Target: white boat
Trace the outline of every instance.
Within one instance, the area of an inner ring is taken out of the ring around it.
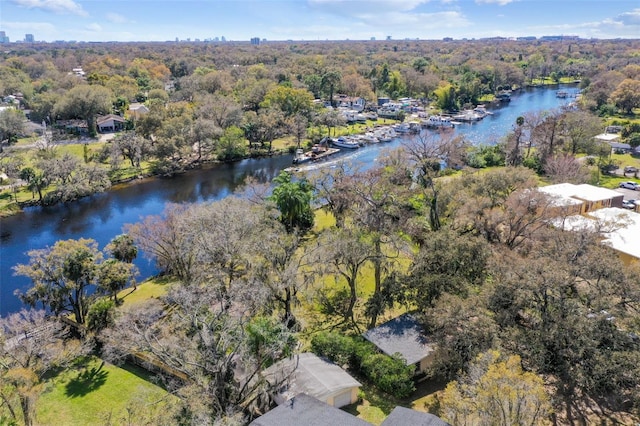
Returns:
[[[388,142],[392,141],[393,137],[392,137],[390,132],[386,129],[379,129],[373,132],[376,138],[381,142]]]
[[[395,125],[394,124],[394,129],[397,133],[402,134],[406,134],[411,132],[411,129],[408,123],[400,123]]]
[[[486,117],[488,115],[492,115],[493,113],[487,110],[485,105],[481,104],[480,105],[476,105],[478,106],[472,110],[479,115],[482,118]]]
[[[367,132],[363,135],[361,137],[364,142],[368,144],[379,143],[380,141],[376,134],[375,133],[370,131],[371,132]]]
[[[453,119],[457,121],[466,122],[472,122],[481,120],[483,117],[473,110],[465,110],[461,113],[453,116]]]
[[[342,148],[351,149],[356,149],[360,147],[359,143],[357,141],[341,136],[339,137],[331,140],[332,145]]]
[[[298,148],[293,159],[293,164],[298,164],[306,162],[311,161],[313,157],[310,155],[304,152],[303,148]]]
[[[453,128],[454,126],[449,117],[442,116],[438,115],[432,115],[427,119],[422,121],[422,125],[429,128]]]

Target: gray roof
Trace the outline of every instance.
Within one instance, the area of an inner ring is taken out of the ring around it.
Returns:
[[[381,426],[405,426],[409,425],[414,426],[449,426],[449,424],[445,422],[438,417],[428,413],[421,412],[403,407],[398,406],[392,411],[386,419],[382,422]]]
[[[344,390],[362,385],[341,368],[335,364],[323,359],[312,353],[302,353],[296,356],[281,360],[264,371],[265,378],[272,384],[284,382],[285,386],[281,394],[287,399],[302,392],[321,400],[325,400],[328,396]]]
[[[333,407],[305,394],[299,394],[288,401],[268,412],[251,423],[250,426],[323,426],[327,425],[338,426],[371,426],[371,424],[355,417],[348,413],[337,408]]]
[[[434,349],[433,344],[428,341],[423,332],[422,328],[414,316],[410,314],[404,314],[364,333],[362,336],[375,345],[384,353],[388,355],[392,355],[397,352],[406,360],[407,364],[413,364],[419,362],[430,354]]]
[[[631,149],[631,145],[626,143],[611,142],[610,144],[613,149],[620,149],[629,150]]]

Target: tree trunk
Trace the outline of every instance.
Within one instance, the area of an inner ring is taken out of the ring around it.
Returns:
[[[23,419],[25,426],[32,426],[31,411],[29,398],[30,397],[21,395],[20,398],[20,404],[22,409],[23,415]]]
[[[375,249],[375,256],[373,261],[374,265],[374,281],[375,285],[374,290],[374,295],[371,297],[376,297],[380,294],[381,290],[381,258],[382,254],[381,247],[381,242],[379,237],[376,237],[374,245]],[[369,327],[370,329],[375,327],[379,313],[378,309],[374,309],[372,313],[370,320]]]
[[[348,282],[350,289],[350,296],[349,305],[346,313],[345,314],[345,320],[350,321],[357,331],[359,332],[359,328],[355,322],[354,313],[354,309],[357,299],[356,285],[357,273],[353,273]]]

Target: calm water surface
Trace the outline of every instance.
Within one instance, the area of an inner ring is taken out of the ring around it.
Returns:
[[[21,214],[0,220],[0,315],[18,311],[23,305],[13,294],[16,289],[25,290],[30,286],[30,281],[23,277],[14,276],[12,268],[15,264],[28,262],[27,251],[53,245],[56,241],[66,239],[91,238],[97,241],[101,250],[115,236],[121,233],[124,224],[137,222],[146,215],[160,214],[167,203],[186,203],[218,200],[231,194],[250,175],[264,182],[269,181],[283,169],[291,165],[291,156],[245,160],[233,164],[217,165],[169,179],[148,179],[74,202],[50,207],[31,207]],[[472,143],[495,143],[510,131],[517,117],[527,112],[553,109],[569,102],[570,98],[560,99],[555,96],[556,88],[534,88],[513,95],[511,102],[490,110],[494,114],[477,123],[457,125],[456,132],[465,135]],[[398,147],[402,141],[396,140],[389,143],[368,146],[331,160],[333,162],[346,159],[370,165],[374,163],[382,148]],[[157,272],[154,265],[140,253],[136,263],[140,271],[140,280],[151,276]],[[562,89],[574,94],[577,88],[569,86]],[[331,166],[330,161],[323,166]]]

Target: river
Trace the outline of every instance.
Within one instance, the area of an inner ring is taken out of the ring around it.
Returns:
[[[292,156],[286,156],[244,160],[236,163],[216,165],[171,178],[159,178],[145,179],[73,202],[47,207],[32,207],[17,215],[0,219],[0,315],[18,311],[23,305],[13,293],[16,289],[25,290],[30,286],[30,281],[23,277],[13,275],[13,266],[19,263],[28,263],[28,250],[51,247],[57,240],[91,238],[97,241],[101,250],[115,236],[121,233],[125,224],[137,222],[144,216],[162,213],[166,203],[189,203],[218,200],[231,194],[250,175],[263,182],[269,181],[285,168],[291,166]],[[495,143],[510,131],[517,117],[529,112],[553,109],[570,102],[573,98],[556,98],[557,86],[550,88],[531,88],[513,94],[511,102],[489,109],[493,114],[476,123],[458,125],[455,131],[462,134],[474,144]],[[341,155],[330,162],[347,159],[364,164],[374,164],[381,149],[398,147],[401,143],[400,139],[388,143],[372,145]],[[155,266],[140,253],[135,262],[140,271],[140,281],[158,272]],[[573,95],[577,90],[575,85],[561,87]]]

